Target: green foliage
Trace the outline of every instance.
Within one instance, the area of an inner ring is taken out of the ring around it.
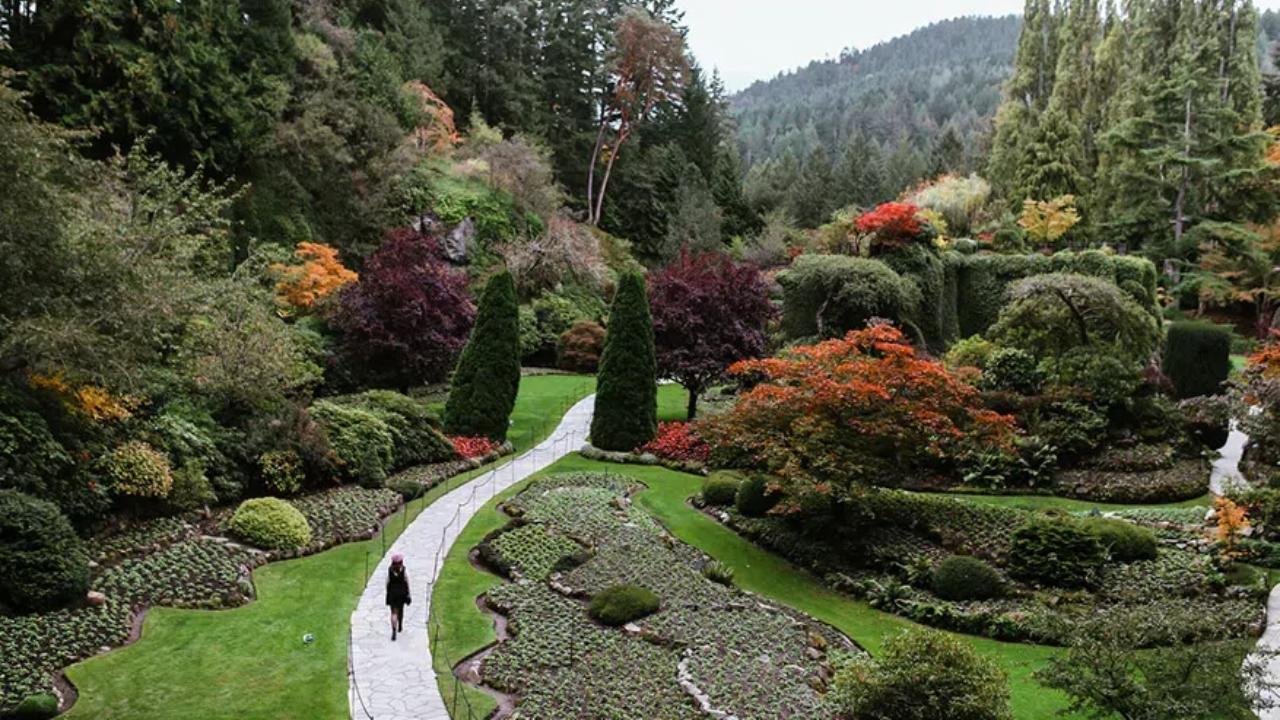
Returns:
[[[597,593],[592,597],[589,608],[591,616],[605,625],[620,626],[652,614],[660,608],[660,599],[656,594],[639,586],[624,584],[611,586]]]
[[[118,494],[147,498],[166,498],[171,490],[173,479],[168,459],[149,445],[140,441],[129,441],[115,448],[101,460],[100,473],[106,485]]]
[[[948,283],[948,274],[944,260],[937,251],[923,245],[913,244],[896,250],[881,257],[884,262],[901,276],[904,281],[915,286],[910,296],[919,297],[919,304],[908,317],[918,325],[930,348],[939,351],[959,335],[958,320],[954,310],[955,302],[954,287]]]
[[[391,429],[375,412],[365,409],[328,400],[314,402],[310,409],[311,414],[324,430],[345,476],[367,487],[380,487],[393,465],[395,454],[395,441]]]
[[[445,426],[451,435],[468,437],[485,436],[498,441],[505,440],[520,381],[519,323],[515,287],[510,273],[502,272],[492,277],[486,285],[470,340],[463,352],[453,376],[445,413]]]
[[[392,435],[394,448],[393,455],[393,469],[424,463],[436,463],[454,459],[456,454],[451,442],[440,430],[440,422],[436,414],[425,401],[388,390],[370,390],[358,394],[334,399],[368,411],[374,414],[386,424]]]
[[[591,428],[591,442],[602,450],[630,451],[652,440],[656,433],[657,394],[654,338],[644,279],[638,274],[628,274],[621,279],[611,308],[608,329],[599,369],[595,407]]]
[[[1025,351],[1018,348],[1007,347],[994,350],[988,357],[983,372],[981,383],[983,390],[1013,392],[1025,395],[1034,395],[1039,392],[1043,379],[1035,358]]]
[[[312,531],[304,515],[288,502],[279,498],[266,497],[245,500],[237,509],[227,524],[228,531],[244,541],[261,548],[273,550],[291,549],[307,545],[312,540]]]
[[[50,609],[83,597],[89,586],[88,556],[70,524],[54,504],[11,490],[0,490],[0,602],[21,611]]]
[[[739,478],[731,474],[720,472],[710,476],[704,481],[702,489],[702,500],[709,505],[720,506],[727,506],[735,504],[739,489],[742,482]]]
[[[273,493],[283,495],[292,495],[300,491],[305,477],[301,459],[296,452],[289,450],[274,450],[261,454],[258,463],[263,482],[267,489]]]
[[[762,517],[780,501],[781,497],[770,489],[768,478],[758,475],[753,475],[742,481],[738,487],[735,500],[737,511],[748,517]]]
[[[920,303],[920,291],[884,263],[877,260],[845,256],[804,254],[798,257],[789,269],[777,276],[784,291],[782,327],[787,337],[793,339],[816,336],[831,337],[864,327],[870,318],[879,317],[897,321],[913,316]]]
[[[1003,581],[998,572],[983,560],[969,556],[949,556],[940,562],[932,571],[931,588],[935,594],[944,599],[956,601],[989,599],[1003,594]]]
[[[1132,362],[1118,356],[1105,347],[1076,347],[1058,356],[1047,359],[1040,365],[1053,385],[1083,390],[1095,406],[1104,408],[1124,402],[1133,396],[1141,383],[1140,369]]]
[[[1162,369],[1172,382],[1178,398],[1188,398],[1219,393],[1231,370],[1231,329],[1210,323],[1196,322],[1175,322],[1168,327]]]
[[[719,561],[711,561],[703,566],[702,571],[703,576],[713,582],[726,586],[732,586],[735,573],[735,569],[731,566]]]
[[[1012,717],[1008,705],[1009,689],[1006,675],[995,662],[977,654],[967,642],[955,636],[931,630],[908,630],[890,638],[876,659],[864,654],[838,659],[828,698],[844,718],[855,720],[1006,720]]]
[[[1149,529],[1128,521],[1103,518],[1088,518],[1080,521],[1085,530],[1095,536],[1108,553],[1111,559],[1126,562],[1142,560],[1154,560],[1157,556],[1157,542],[1155,534]]]
[[[408,479],[392,479],[387,482],[387,487],[391,490],[395,492],[406,502],[414,500],[422,496],[426,489],[422,484],[416,481]]]
[[[202,465],[197,462],[190,462],[173,471],[173,483],[167,501],[170,506],[179,511],[187,511],[206,506],[217,500],[213,487]]]
[[[1085,403],[1067,400],[1052,403],[1033,412],[1028,419],[1028,430],[1057,447],[1065,458],[1072,458],[1085,454],[1097,447],[1105,438],[1107,417]]]
[[[962,339],[951,345],[944,358],[947,365],[952,368],[973,367],[984,369],[988,361],[997,348],[995,344],[979,335],[974,335]]]
[[[1020,579],[1063,587],[1082,587],[1094,583],[1106,559],[1106,551],[1098,537],[1074,521],[1062,519],[1043,518],[1032,520],[1013,532],[1009,561],[1010,572]]]
[[[56,696],[46,693],[41,693],[24,698],[12,711],[12,720],[44,720],[55,717],[59,711],[59,704]]]

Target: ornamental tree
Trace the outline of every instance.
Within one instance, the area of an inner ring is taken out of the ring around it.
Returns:
[[[439,381],[445,377],[465,344],[475,316],[475,307],[468,293],[466,274],[449,266],[443,257],[439,244],[432,238],[412,230],[401,229],[389,232],[383,245],[369,257],[360,280],[343,291],[336,324],[343,331],[343,354],[359,364],[374,381],[405,388],[417,383]]]
[[[921,239],[924,233],[924,224],[919,216],[920,208],[911,203],[890,202],[882,204],[858,217],[855,224],[859,232],[874,235],[878,244],[887,248],[901,247]]]
[[[651,441],[656,433],[657,396],[656,367],[653,332],[643,277],[635,273],[628,273],[621,278],[611,309],[597,381],[597,390],[590,434],[592,443],[601,449],[628,452]]]
[[[777,476],[790,497],[780,508],[795,512],[808,496],[820,495],[838,503],[849,500],[869,485],[892,485],[899,480],[945,470],[967,452],[1008,448],[1015,432],[1014,419],[982,408],[978,391],[951,373],[942,363],[921,358],[900,329],[881,323],[820,344],[794,347],[780,357],[736,362],[728,372],[744,378],[757,378],[762,381],[741,397],[731,411],[708,422],[703,432],[721,457]]]
[[[652,315],[659,376],[676,380],[689,392],[688,419],[696,417],[698,395],[719,379],[733,362],[762,356],[766,348],[765,325],[777,313],[768,298],[768,290],[758,269],[748,265],[739,266],[718,252],[695,255],[682,251],[678,260],[651,278],[649,285],[649,304]]]
[[[316,309],[335,293],[347,285],[358,280],[358,275],[343,265],[336,249],[328,245],[317,243],[299,242],[294,252],[295,257],[302,261],[302,265],[273,264],[272,269],[279,278],[276,287],[277,298],[281,305],[299,312],[309,312]]]
[[[489,279],[482,296],[474,330],[454,373],[444,418],[446,430],[451,435],[470,437],[483,436],[499,441],[505,440],[520,381],[519,321],[515,285],[510,272],[502,272]]]
[[[1081,221],[1081,217],[1075,205],[1075,196],[1068,194],[1046,201],[1039,201],[1031,199],[1024,200],[1022,211],[1017,224],[1024,229],[1031,240],[1038,245],[1052,246]]]

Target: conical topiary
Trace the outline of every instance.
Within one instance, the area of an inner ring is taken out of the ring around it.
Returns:
[[[500,441],[505,440],[520,381],[520,362],[518,308],[514,282],[509,272],[503,272],[489,279],[480,301],[476,322],[453,377],[445,412],[445,428],[449,434],[457,436],[484,436]]]
[[[654,337],[644,280],[639,274],[628,274],[621,277],[610,312],[607,332],[598,372],[594,415],[591,428],[591,441],[597,448],[614,451],[630,451],[652,440],[656,433],[657,395]]]

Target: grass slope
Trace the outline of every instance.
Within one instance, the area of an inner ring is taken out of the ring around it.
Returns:
[[[206,720],[252,718],[347,718],[347,642],[350,615],[365,585],[366,568],[373,568],[383,552],[422,509],[457,485],[488,469],[482,468],[436,488],[391,518],[381,536],[368,541],[344,545],[307,558],[266,565],[253,573],[259,599],[245,607],[217,612],[153,608],[148,614],[140,641],[128,647],[92,658],[67,669],[81,696],[66,718],[147,720],[182,717]],[[552,430],[568,407],[593,389],[593,379],[580,376],[523,377],[509,438],[520,451],[533,445]],[[313,632],[316,641],[308,646],[301,641],[304,634]]]

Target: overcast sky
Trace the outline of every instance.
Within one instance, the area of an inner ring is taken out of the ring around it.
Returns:
[[[756,80],[771,78],[779,72],[806,64],[811,60],[837,56],[845,46],[863,49],[936,21],[964,15],[1002,15],[1022,12],[1024,0],[678,0],[689,29],[689,42],[697,58],[707,68],[718,68],[729,90],[740,90]],[[1280,9],[1280,0],[1257,0],[1258,7]]]

